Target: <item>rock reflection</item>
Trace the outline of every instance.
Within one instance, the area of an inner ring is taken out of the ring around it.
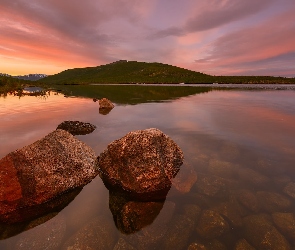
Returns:
[[[6,239],[18,234],[22,232],[33,228],[44,223],[57,215],[59,211],[66,207],[80,192],[83,188],[77,188],[72,191],[64,194],[54,199],[40,205],[35,206],[31,207],[27,207],[16,210],[11,213],[1,216],[0,221],[0,240]]]
[[[105,109],[99,109],[99,113],[102,115],[108,115],[110,113],[112,109],[107,109],[103,108]]]
[[[155,219],[158,215],[163,207],[165,201],[153,202],[142,202],[129,199],[121,193],[110,191],[109,202],[109,207],[113,215],[113,218],[116,226],[122,233],[127,234],[131,234],[136,232],[140,230],[148,225],[152,224]]]

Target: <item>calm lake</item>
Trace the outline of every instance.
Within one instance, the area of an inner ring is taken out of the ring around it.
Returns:
[[[184,152],[185,160],[164,202],[137,202],[131,201],[123,204],[118,197],[113,197],[105,187],[99,176],[83,188],[67,206],[35,220],[17,225],[0,225],[0,249],[136,249],[252,249],[295,249],[295,90],[259,89],[234,89],[188,86],[98,86],[68,86],[62,91],[52,91],[43,96],[18,96],[11,94],[0,97],[0,159],[10,152],[30,144],[50,133],[63,121],[74,120],[92,123],[97,127],[93,133],[77,137],[94,149],[98,156],[113,141],[122,137],[130,131],[157,127],[177,143]],[[115,108],[107,114],[99,114],[99,104],[92,99],[106,97],[115,103]]]

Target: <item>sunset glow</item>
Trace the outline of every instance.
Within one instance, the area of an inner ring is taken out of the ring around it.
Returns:
[[[122,59],[151,62],[158,62],[170,64],[213,75],[266,75],[295,77],[295,0],[271,0],[249,1],[237,0],[209,1],[203,0],[199,1],[191,0],[184,1],[154,0],[129,1],[119,0],[99,0],[95,1],[87,0],[82,1],[74,0],[69,1],[47,0],[41,1],[33,0],[29,1],[19,0],[0,0],[0,72],[15,75],[34,73],[55,74],[70,68],[97,66]]]

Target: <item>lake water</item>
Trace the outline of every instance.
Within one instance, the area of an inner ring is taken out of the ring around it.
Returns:
[[[182,86],[178,87],[163,87],[149,89],[146,98],[138,94],[145,91],[146,86],[120,86],[117,93],[113,87],[102,86],[80,87],[69,86],[65,92],[47,92],[47,96],[18,96],[10,95],[0,97],[0,159],[12,151],[32,143],[50,133],[64,120],[77,120],[94,124],[97,128],[93,133],[77,137],[93,148],[98,156],[114,140],[122,137],[130,131],[157,127],[177,143],[184,152],[185,160],[164,202],[129,202],[122,204],[119,198],[110,194],[98,176],[81,191],[70,204],[59,212],[55,211],[41,218],[25,224],[10,226],[0,226],[0,249],[180,249],[246,249],[250,245],[259,249],[295,249],[295,90],[274,90],[214,89]],[[108,115],[99,114],[99,103],[92,101],[94,97],[107,97],[117,105]]]

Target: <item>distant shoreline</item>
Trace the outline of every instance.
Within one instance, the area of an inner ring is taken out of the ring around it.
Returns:
[[[124,85],[145,86],[175,86],[184,87],[188,86],[195,87],[209,87],[215,89],[247,89],[251,90],[251,89],[272,90],[295,90],[295,84],[243,84],[192,84],[188,83],[184,84],[172,84],[166,83],[168,84],[161,83],[163,84],[159,84],[145,83],[147,84],[141,83],[136,84],[134,83],[114,84],[109,84],[93,83],[91,84],[86,84],[89,85],[112,85],[112,86],[116,85],[120,85],[120,86]]]

